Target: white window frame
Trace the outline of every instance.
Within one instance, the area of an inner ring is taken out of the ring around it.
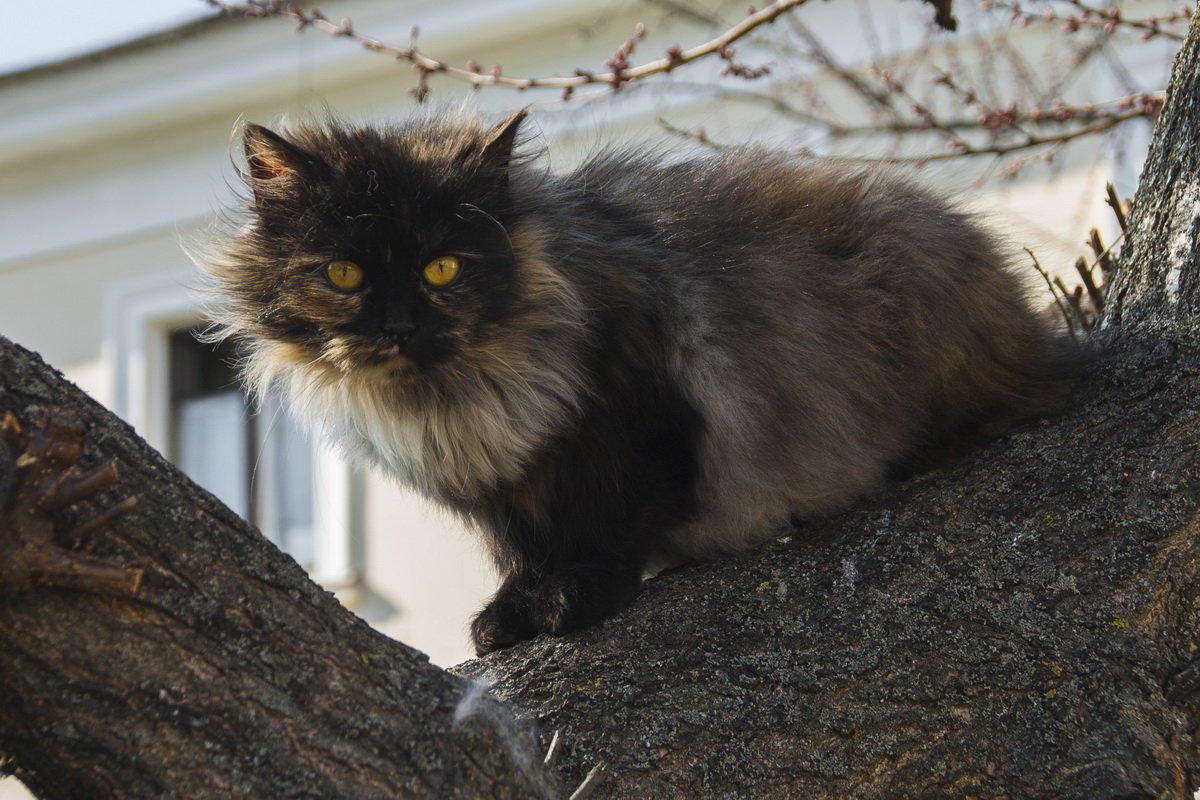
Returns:
[[[171,407],[170,398],[169,341],[172,332],[204,323],[193,292],[186,285],[198,281],[193,272],[176,272],[112,285],[106,297],[104,359],[109,366],[114,389],[113,410],[133,427],[151,446],[163,453],[168,452]],[[358,518],[354,511],[357,488],[355,475],[341,454],[325,443],[313,444],[313,562],[309,573],[313,580],[330,589],[348,589],[358,585],[361,572],[357,565]]]

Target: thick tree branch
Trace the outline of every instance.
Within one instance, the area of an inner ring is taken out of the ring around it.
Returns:
[[[754,785],[757,797],[872,797],[1189,798],[1197,785],[1200,612],[1200,336],[1195,320],[1200,294],[1200,190],[1198,71],[1200,32],[1194,31],[1182,53],[1140,192],[1118,284],[1124,288],[1100,341],[1103,351],[1069,415],[993,445],[969,463],[919,478],[846,515],[801,527],[789,541],[737,560],[682,570],[659,578],[630,612],[567,643],[543,641],[463,667],[506,675],[496,689],[566,734],[577,766],[604,758],[618,777],[615,797],[705,796],[729,785]]]
[[[307,579],[299,567],[137,439],[130,429],[19,348],[0,338],[0,417],[10,412],[0,456],[0,621],[0,759],[43,798],[414,797],[565,797],[541,762],[541,750],[526,728],[484,693],[428,664],[425,656],[375,633]],[[142,497],[139,509],[115,518],[104,513],[134,490]],[[107,465],[114,463],[122,470],[119,483]],[[70,431],[72,417],[86,438]]]
[[[1152,142],[1135,198],[1124,262],[1137,266],[1120,270],[1112,283],[1107,315],[1101,327],[1149,327],[1158,331],[1193,335],[1200,331],[1200,285],[1191,277],[1200,261],[1200,140],[1195,133],[1200,116],[1200,25],[1193,25],[1189,36],[1176,58],[1166,103]]]

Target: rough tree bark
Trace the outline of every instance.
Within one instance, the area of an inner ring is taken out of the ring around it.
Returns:
[[[460,667],[521,713],[368,629],[307,580],[298,568],[138,441],[132,432],[17,347],[0,344],[0,408],[19,417],[24,435],[8,424],[0,471],[0,755],[42,797],[560,797],[596,763],[608,765],[596,798],[857,797],[1186,798],[1195,786],[1200,698],[1200,290],[1200,27],[1183,47],[1137,200],[1132,237],[1098,341],[1099,355],[1070,413],[993,444],[972,460],[899,486],[842,515],[809,523],[789,538],[743,557],[680,569],[651,581],[636,605],[614,620],[567,638],[537,640]],[[66,409],[87,433],[81,467],[60,486],[55,475],[73,461],[71,435],[56,428],[39,440],[36,407]],[[134,490],[142,505],[92,532],[60,533],[93,519]],[[539,754],[554,730],[564,743],[556,768],[543,768]],[[111,457],[123,471],[117,484],[96,467]]]
[[[470,697],[469,683],[430,665],[422,654],[378,635],[308,579],[299,567],[140,441],[132,431],[23,350],[0,340],[0,408],[21,417],[22,434],[10,420],[0,428],[0,572],[0,755],[41,798],[247,797],[251,798],[556,797],[554,783],[523,756],[537,748],[524,729],[506,724],[509,714],[487,698]],[[140,504],[93,533],[73,534],[136,489]],[[78,439],[63,423],[69,415],[87,434],[81,470],[69,471]],[[105,467],[111,458],[121,472],[115,485]],[[47,423],[43,409],[59,410]]]

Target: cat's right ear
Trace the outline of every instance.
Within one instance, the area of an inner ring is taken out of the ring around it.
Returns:
[[[510,166],[513,160],[519,128],[530,112],[528,106],[513,114],[506,120],[487,131],[478,152],[475,157],[480,167],[490,171],[499,178],[501,182],[506,183]]]
[[[253,190],[256,206],[263,206],[274,196],[281,194],[293,181],[315,165],[316,159],[303,150],[267,128],[248,122],[244,128],[243,139],[251,186]]]

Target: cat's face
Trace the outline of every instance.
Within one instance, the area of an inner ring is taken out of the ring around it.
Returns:
[[[590,334],[588,305],[551,256],[552,231],[528,199],[533,173],[511,167],[514,137],[524,112],[491,129],[470,120],[441,120],[395,129],[326,127],[293,129],[286,137],[249,125],[245,137],[251,201],[247,223],[194,255],[210,282],[210,340],[235,339],[245,348],[241,374],[256,396],[278,391],[301,421],[356,456],[376,463],[423,490],[461,499],[480,487],[517,479],[526,460],[579,404],[589,377],[579,366],[578,354]]]
[[[487,343],[512,306],[516,265],[508,229],[513,217],[507,174],[520,114],[495,129],[426,127],[393,130],[304,128],[283,137],[259,126],[248,126],[245,133],[248,179],[254,194],[253,218],[222,271],[223,294],[236,299],[241,335],[268,343],[290,360],[343,372],[369,370],[399,381],[420,380],[441,369],[454,369],[456,360]]]

